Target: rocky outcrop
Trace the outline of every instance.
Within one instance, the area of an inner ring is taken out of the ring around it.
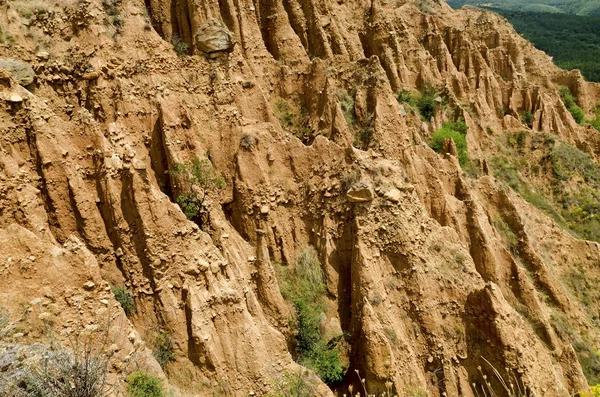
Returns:
[[[210,19],[198,28],[195,37],[196,48],[197,47],[199,51],[209,54],[217,52],[231,52],[235,43],[233,35],[230,31],[215,19]]]
[[[0,58],[0,69],[4,69],[11,73],[12,77],[17,83],[21,85],[26,86],[33,83],[35,77],[35,73],[33,69],[27,64],[18,60],[7,58]]]

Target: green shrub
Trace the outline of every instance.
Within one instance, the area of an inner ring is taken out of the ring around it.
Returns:
[[[454,142],[457,150],[459,163],[462,166],[466,165],[469,161],[465,136],[459,132],[454,130],[447,127],[442,127],[433,134],[432,139],[429,146],[437,152],[441,153],[443,149],[443,144],[446,139],[452,139]]]
[[[426,84],[421,90],[416,102],[417,107],[422,118],[426,121],[430,121],[435,114],[437,91],[435,87],[431,85]]]
[[[457,121],[453,122],[443,122],[441,127],[451,129],[460,133],[464,135],[466,135],[468,131],[468,127],[464,119],[460,117]]]
[[[350,96],[346,91],[342,91],[338,93],[338,99],[347,124],[351,126],[356,122],[355,107],[355,102],[352,96]]]
[[[125,313],[128,317],[136,313],[136,307],[134,299],[132,294],[128,291],[124,285],[119,286],[114,286],[111,288],[116,300],[117,300],[123,309]]]
[[[169,334],[165,332],[160,332],[157,336],[154,346],[153,355],[161,367],[165,366],[169,363],[175,360],[174,347],[173,342]]]
[[[295,348],[294,357],[296,361],[311,369],[326,383],[341,381],[348,365],[342,360],[338,343],[334,340],[325,340],[320,328],[321,316],[325,309],[325,295],[326,289],[322,271],[316,251],[311,246],[300,252],[297,258],[293,269],[282,276],[282,293],[285,299],[291,302],[295,310],[295,317],[292,321],[295,332],[294,342]]]
[[[165,393],[162,381],[156,376],[140,371],[136,371],[127,377],[127,393],[129,397],[164,397]]]
[[[405,103],[411,106],[414,105],[414,100],[413,96],[411,92],[406,90],[401,90],[397,92],[397,101],[400,103]]]
[[[575,97],[572,94],[569,88],[565,87],[559,87],[559,93],[564,104],[567,109],[571,114],[576,122],[581,125],[585,118],[585,114],[581,108],[577,105]]]
[[[167,171],[169,174],[180,177],[186,190],[179,194],[175,201],[180,207],[187,218],[200,224],[204,222],[203,216],[206,211],[204,204],[206,196],[210,190],[223,188],[224,180],[217,175],[207,157],[203,158],[196,157],[189,162],[175,164],[173,168]]]
[[[533,122],[534,116],[530,111],[525,111],[521,113],[521,117],[522,123],[526,125],[530,128],[534,127],[533,126]]]

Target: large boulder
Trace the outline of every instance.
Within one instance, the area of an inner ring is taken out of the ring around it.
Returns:
[[[0,69],[4,69],[11,73],[13,79],[15,80],[21,85],[25,86],[30,84],[34,81],[35,73],[33,69],[27,64],[17,60],[8,58],[0,58]]]
[[[231,52],[235,43],[234,34],[230,31],[217,20],[213,18],[207,21],[199,27],[196,33],[196,47],[201,51],[205,53],[224,52]]]

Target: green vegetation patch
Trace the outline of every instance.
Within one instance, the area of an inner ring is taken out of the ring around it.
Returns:
[[[173,342],[169,333],[165,332],[160,332],[157,336],[154,345],[153,355],[161,367],[165,367],[169,363],[175,361],[174,346]]]
[[[204,202],[207,195],[210,191],[221,189],[224,184],[223,178],[217,175],[207,156],[202,157],[204,158],[196,157],[188,162],[175,164],[172,169],[166,171],[170,174],[179,178],[183,183],[183,191],[176,197],[175,201],[180,207],[187,218],[201,225],[205,222],[206,210]]]
[[[458,121],[452,123],[448,122],[444,122],[441,128],[434,133],[430,142],[430,147],[438,153],[442,153],[445,139],[451,139],[454,141],[457,151],[459,163],[463,168],[469,165],[470,161],[467,149],[466,136],[465,138],[468,128],[463,119],[459,119]]]
[[[162,380],[155,376],[142,371],[136,371],[127,377],[127,393],[129,397],[165,397],[166,395]]]
[[[111,289],[115,298],[119,303],[128,317],[136,313],[136,307],[135,302],[133,296],[129,290],[123,285],[119,286],[112,286]]]
[[[585,118],[585,114],[581,108],[577,105],[576,100],[569,89],[570,88],[564,87],[560,87],[559,92],[561,98],[566,108],[570,112],[574,119],[578,124],[582,124]]]
[[[329,384],[341,381],[347,369],[348,363],[344,360],[339,346],[341,337],[327,340],[320,330],[321,318],[325,310],[326,300],[326,289],[320,262],[314,248],[308,247],[300,252],[292,269],[283,268],[280,278],[282,294],[287,301],[291,302],[295,310],[295,317],[290,321],[295,331],[294,343],[295,347],[294,358],[298,363],[312,370],[325,382]]]

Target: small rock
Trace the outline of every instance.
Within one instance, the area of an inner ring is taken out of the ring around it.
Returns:
[[[394,203],[398,203],[400,200],[401,196],[401,192],[397,189],[393,189],[389,191],[388,190],[385,194],[384,192],[384,197],[390,201]]]
[[[93,290],[95,287],[95,283],[92,282],[92,281],[88,281],[82,285],[85,290]]]
[[[8,98],[7,101],[7,102],[14,103],[19,103],[23,102],[23,97],[16,93],[11,93]]]
[[[37,53],[36,52],[36,57],[41,60],[48,60],[50,56],[49,52],[45,51],[41,51]]]
[[[123,252],[121,248],[118,248],[115,252],[115,256],[119,257],[123,256]]]
[[[192,265],[184,270],[185,275],[186,274],[195,276],[200,274],[200,271],[197,266]]]
[[[101,299],[100,302],[101,303],[105,305],[108,305],[109,301],[105,299]]]
[[[133,162],[133,168],[137,170],[144,170],[146,169],[146,165],[143,161],[139,159],[135,159]]]
[[[368,202],[373,200],[373,193],[369,186],[363,185],[357,185],[348,190],[346,194],[348,201],[355,203],[361,203]]]
[[[260,207],[260,213],[264,215],[268,214],[270,209],[268,205],[264,205]]]

